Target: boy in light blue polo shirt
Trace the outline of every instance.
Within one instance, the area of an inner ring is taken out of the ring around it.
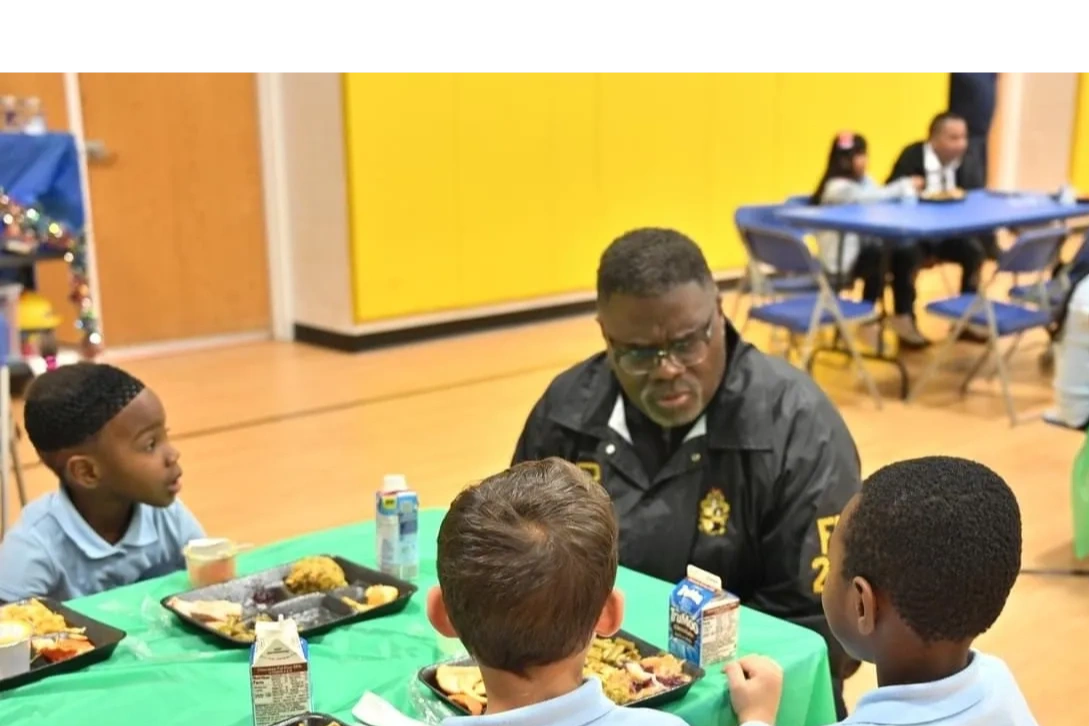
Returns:
[[[25,428],[42,461],[61,479],[59,489],[28,504],[17,523],[0,545],[0,601],[11,602],[38,595],[63,600],[92,594],[185,568],[182,549],[189,540],[205,536],[198,522],[177,498],[181,485],[180,455],[168,440],[164,407],[153,391],[122,370],[105,364],[81,363],[46,372],[31,385],[25,404]]]
[[[623,598],[614,586],[618,565],[618,526],[608,494],[577,467],[557,459],[523,463],[463,491],[452,504],[439,530],[437,564],[439,585],[427,594],[428,617],[442,636],[458,637],[479,666],[488,698],[485,715],[446,719],[447,726],[684,726],[678,717],[649,709],[618,707],[604,695],[601,682],[582,673],[593,635],[615,635],[623,617]]]
[[[974,639],[995,624],[1020,571],[1022,539],[1020,511],[1015,496],[1003,479],[982,464],[958,458],[934,456],[894,463],[874,473],[843,511],[829,543],[830,569],[823,594],[824,611],[833,634],[853,657],[876,664],[879,687],[861,698],[853,714],[842,723],[860,726],[881,724],[943,726],[1038,726],[1012,674],[1002,660],[972,649]],[[770,700],[759,677],[729,667],[731,699],[741,718]]]

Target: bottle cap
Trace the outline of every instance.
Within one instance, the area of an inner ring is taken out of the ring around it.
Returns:
[[[404,475],[396,474],[389,474],[384,477],[383,482],[382,491],[392,492],[403,491],[407,490],[407,483]]]

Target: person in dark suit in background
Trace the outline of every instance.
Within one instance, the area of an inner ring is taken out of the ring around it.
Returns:
[[[957,189],[967,190],[980,189],[985,186],[985,177],[977,155],[969,152],[968,129],[964,118],[954,113],[947,111],[936,116],[930,124],[928,139],[910,144],[901,153],[895,163],[887,184],[906,177],[922,177],[925,181],[923,193],[932,193]],[[978,237],[926,240],[919,243],[925,257],[958,264],[962,268],[961,293],[973,294],[978,290],[981,266],[986,256],[984,243]],[[969,340],[979,337],[976,332],[966,329],[962,337]]]
[[[978,156],[985,180],[987,176],[987,142],[996,108],[997,96],[997,73],[950,73],[949,110],[965,119],[968,131],[969,145]]]
[[[950,73],[949,110],[965,119],[968,131],[970,153],[975,154],[978,159],[984,180],[988,180],[988,139],[996,109],[998,73]],[[988,258],[997,259],[1000,252],[995,235],[991,234],[980,237]]]

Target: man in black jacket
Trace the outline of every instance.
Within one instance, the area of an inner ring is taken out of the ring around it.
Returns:
[[[858,668],[829,633],[820,602],[828,570],[827,545],[842,507],[861,487],[859,456],[854,441],[837,409],[811,378],[781,359],[769,357],[744,341],[722,313],[720,296],[702,252],[689,238],[673,230],[639,229],[618,238],[604,253],[597,273],[598,318],[607,349],[557,376],[532,410],[516,447],[514,463],[556,456],[580,466],[609,491],[620,522],[620,561],[624,566],[670,582],[682,580],[689,563],[716,574],[748,606],[819,631],[829,644],[837,705],[843,718],[842,681]]]
[[[935,117],[930,126],[928,140],[910,144],[901,152],[888,179],[889,183],[904,177],[922,177],[925,181],[923,193],[933,193],[957,189],[970,190],[984,188],[986,181],[978,155],[969,151],[967,124],[963,118],[951,112],[944,112]],[[927,240],[919,243],[924,255],[943,261],[959,264],[962,270],[961,293],[974,293],[978,289],[981,266],[985,258],[985,243],[978,237],[938,240]]]

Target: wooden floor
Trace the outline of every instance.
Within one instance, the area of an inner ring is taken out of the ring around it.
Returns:
[[[183,454],[185,499],[211,533],[257,544],[373,517],[372,493],[384,473],[401,471],[420,492],[425,505],[444,505],[460,487],[506,466],[528,409],[558,371],[598,349],[600,337],[592,318],[581,317],[351,356],[293,344],[260,343],[240,347],[123,362],[124,366],[149,383],[166,402],[172,434]],[[1018,494],[1024,514],[1025,567],[1071,567],[1070,471],[1082,437],[1035,421],[1011,429],[996,388],[983,383],[964,400],[957,396],[954,376],[940,379],[926,398],[910,407],[893,400],[898,385],[890,367],[870,365],[887,398],[880,412],[839,358],[829,358],[816,366],[815,377],[840,406],[860,448],[866,473],[902,457],[941,453],[977,458],[1006,476]],[[999,623],[979,644],[1008,661],[1042,724],[1080,726],[1089,716],[1089,702],[1082,693],[1089,656],[1089,579],[1022,575]],[[1049,383],[1036,368],[1037,347],[1030,346],[1014,358],[1018,403],[1025,412],[1040,412],[1051,400]],[[31,497],[55,487],[55,481],[23,443]],[[849,683],[850,701],[874,685],[871,670],[864,670]],[[963,346],[954,365],[965,371],[976,348]],[[749,337],[763,346],[768,334],[754,325]],[[916,373],[928,353],[908,359]],[[931,325],[927,330],[937,336],[943,328]]]

